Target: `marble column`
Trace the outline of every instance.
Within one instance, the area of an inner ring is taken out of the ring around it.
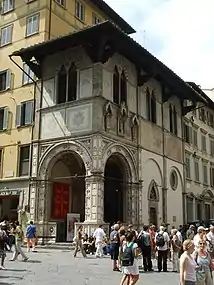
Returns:
[[[104,213],[104,178],[103,173],[98,172],[96,173],[92,173],[92,175],[88,177],[87,176],[85,180],[86,186],[86,190],[85,209],[85,221],[89,222],[98,223],[103,223]]]

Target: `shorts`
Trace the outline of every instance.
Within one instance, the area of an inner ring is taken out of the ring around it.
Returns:
[[[189,281],[185,281],[185,285],[195,285],[196,283],[197,282]]]
[[[119,244],[115,243],[111,243],[113,244],[110,244],[110,250],[111,260],[116,260],[117,262],[119,255]]]

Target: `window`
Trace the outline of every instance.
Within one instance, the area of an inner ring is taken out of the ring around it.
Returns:
[[[3,151],[4,150],[0,149],[0,178],[2,175],[2,171],[3,157]]]
[[[185,142],[190,143],[192,142],[192,128],[186,124],[184,124],[184,138]]]
[[[214,158],[214,141],[212,140],[210,140],[210,152],[211,156],[213,156]]]
[[[94,24],[95,25],[100,23],[101,21],[101,19],[93,13],[92,16],[92,24]]]
[[[1,46],[4,46],[12,43],[12,37],[13,25],[10,25],[1,29]]]
[[[39,30],[39,14],[35,14],[27,18],[26,29],[26,36],[29,36],[34,34],[38,32]]]
[[[147,116],[148,120],[154,123],[156,123],[156,100],[155,95],[153,90],[150,94],[150,92],[148,88],[147,87],[146,93],[147,109]]]
[[[84,13],[84,8],[83,4],[82,4],[78,1],[76,1],[76,16],[79,20],[84,21],[85,16]]]
[[[57,3],[63,6],[65,6],[65,0],[56,0]]]
[[[193,129],[193,145],[196,147],[198,147],[198,143],[197,130]]]
[[[24,84],[22,85],[28,84],[33,82],[31,78],[34,78],[35,77],[34,73],[26,63],[25,65],[24,63],[23,68],[26,73],[23,72],[22,84]]]
[[[206,137],[207,136],[203,135],[201,137],[201,150],[205,152],[206,152]]]
[[[210,204],[206,204],[205,202],[205,220],[207,221],[211,219],[211,205]]]
[[[5,91],[9,89],[10,89],[11,85],[10,87],[11,83],[11,72],[9,69],[1,72],[0,73],[0,93],[1,91]]]
[[[177,113],[174,105],[173,107],[170,103],[169,109],[170,125],[170,132],[176,135],[177,135]]]
[[[203,164],[203,182],[206,186],[208,183],[208,177],[207,168],[207,164]]]
[[[0,131],[5,130],[9,129],[8,128],[8,115],[9,113],[8,108],[0,108]]]
[[[187,178],[191,179],[190,166],[190,158],[188,157],[185,158],[186,172],[186,178]]]
[[[14,0],[2,0],[2,14],[7,13],[13,10],[14,8]]]
[[[119,79],[120,77],[119,72],[117,67],[115,66],[113,77],[113,102],[117,104],[118,104],[120,103],[119,88],[120,90],[119,85]]]
[[[213,129],[214,127],[214,118],[213,114],[210,113],[209,116],[209,124]]]
[[[204,108],[200,108],[199,111],[199,119],[204,122],[206,122],[206,116],[205,109]]]
[[[20,104],[22,105],[17,105],[16,112],[16,126],[18,127],[22,126],[31,125],[33,122],[34,116],[34,102],[32,101],[27,101],[22,103]]]
[[[120,81],[120,86],[121,102],[124,102],[126,105],[127,101],[127,81],[126,76],[124,70],[123,70],[121,74]]]
[[[198,201],[196,203],[196,220],[200,220],[201,222],[202,218],[202,202]]]
[[[77,98],[77,70],[74,64],[72,64],[69,69],[70,70],[66,70],[64,66],[61,69],[58,75],[57,88],[57,104],[65,103],[66,102],[75,101]]]
[[[20,148],[20,152],[19,167],[19,176],[27,176],[29,172],[29,166],[30,150],[30,146],[24,146]]]
[[[210,186],[214,188],[214,165],[211,165],[210,168]]]
[[[119,72],[117,67],[115,66],[113,77],[113,102],[119,105],[119,104],[123,102],[126,104],[127,104],[127,80],[124,69],[121,74]]]
[[[199,161],[195,159],[194,163],[195,173],[195,180],[196,182],[200,182],[200,178],[199,167]]]
[[[187,198],[187,222],[192,222],[193,220],[193,199],[189,198]]]

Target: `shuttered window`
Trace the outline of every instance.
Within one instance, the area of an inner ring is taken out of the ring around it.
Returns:
[[[12,37],[13,29],[13,25],[10,25],[1,29],[1,46],[4,46],[12,43]]]
[[[11,88],[11,72],[8,68],[8,70],[1,71],[0,74],[0,92],[5,91]]]
[[[22,146],[24,147],[20,147],[20,151],[19,168],[19,176],[27,176],[29,173],[29,169],[30,153],[30,146]]]
[[[3,108],[0,108],[0,131],[7,130],[8,128],[9,112],[7,107]]]
[[[33,123],[34,117],[34,102],[32,101],[27,101],[22,103],[20,104],[22,105],[17,105],[16,112],[16,126],[19,127],[23,126],[30,125]]]

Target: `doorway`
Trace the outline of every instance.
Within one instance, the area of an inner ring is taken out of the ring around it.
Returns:
[[[124,221],[124,204],[126,203],[125,194],[124,196],[126,185],[125,168],[120,158],[116,155],[112,155],[107,161],[105,168],[105,174],[104,172],[105,177],[104,188],[104,222],[112,224],[118,221]]]
[[[57,242],[63,242],[67,241],[67,214],[72,213],[79,214],[79,221],[83,222],[85,218],[85,167],[83,162],[79,155],[73,152],[63,152],[58,158],[50,171],[50,179],[52,183],[50,191],[50,201],[46,201],[49,209],[49,220],[57,222],[57,226],[56,239]]]
[[[157,225],[157,211],[155,207],[150,207],[150,215],[149,213],[150,224],[155,225]]]

